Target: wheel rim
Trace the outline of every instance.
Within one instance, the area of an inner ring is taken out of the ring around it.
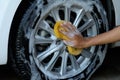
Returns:
[[[98,31],[97,28],[99,24],[96,21],[93,17],[89,10],[89,9],[84,8],[82,3],[78,4],[80,2],[70,1],[65,2],[59,1],[55,1],[58,2],[52,5],[54,6],[50,6],[49,10],[43,11],[43,14],[41,14],[41,18],[38,21],[36,25],[34,30],[32,31],[29,44],[29,50],[32,54],[34,59],[37,66],[43,73],[51,78],[58,79],[63,79],[72,77],[79,74],[80,73],[86,69],[91,62],[91,59],[95,50],[96,47],[94,46],[87,49],[84,49],[81,55],[75,56],[70,55],[67,51],[66,46],[63,42],[63,41],[56,38],[53,32],[53,27],[56,21],[63,20],[72,22],[77,28],[85,37],[89,37],[97,35]]]

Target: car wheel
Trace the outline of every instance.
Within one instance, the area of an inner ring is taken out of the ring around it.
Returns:
[[[43,0],[35,0],[35,1],[31,3],[30,7],[27,10],[22,19],[18,29],[17,31],[15,45],[16,48],[14,57],[17,67],[18,72],[19,70],[19,76],[20,74],[22,78],[23,76],[23,80],[57,80],[63,79],[74,80],[86,80],[90,78],[90,77],[95,71],[102,63],[104,59],[106,51],[107,51],[107,45],[94,46],[84,49],[80,55],[76,56],[71,55],[67,50],[65,45],[62,40],[57,39],[55,35],[54,34],[53,29],[56,22],[57,21],[61,20],[70,21],[81,33],[84,37],[91,37],[99,34],[108,30],[108,25],[105,11],[102,6],[101,2],[98,0]]]

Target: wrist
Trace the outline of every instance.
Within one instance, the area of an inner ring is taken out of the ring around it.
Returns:
[[[92,43],[91,40],[92,42],[92,38],[84,38],[83,48],[87,48],[91,46],[92,46],[93,41]]]

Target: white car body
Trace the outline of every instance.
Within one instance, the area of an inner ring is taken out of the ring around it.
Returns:
[[[13,18],[17,9],[20,4],[22,0],[11,0],[13,1],[9,0],[0,0],[0,9],[1,7],[0,16],[0,38],[1,36],[0,41],[0,65],[5,64],[7,63],[8,57],[8,50],[9,36],[10,31]],[[115,15],[116,23],[114,24],[119,25],[120,25],[120,17],[119,19],[120,12],[119,7],[120,9],[120,4],[119,6],[120,0],[112,0],[113,2],[114,7],[115,11]]]
[[[1,7],[0,16],[0,33],[1,31],[0,37],[1,35],[0,43],[1,47],[0,45],[0,64],[6,64],[7,62],[7,60],[8,56],[7,58],[8,54],[8,43],[9,33],[12,21],[16,11],[21,1],[22,0],[11,0],[13,1],[9,0],[0,0],[0,9]]]

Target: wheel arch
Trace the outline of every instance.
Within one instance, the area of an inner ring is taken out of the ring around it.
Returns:
[[[32,0],[22,0],[17,9],[14,15],[10,29],[9,37],[8,44],[8,63],[10,63],[11,65],[11,60],[12,62],[13,64],[13,59],[12,61],[11,58],[12,57],[14,56],[11,56],[11,53],[13,55],[13,53],[15,49],[14,44],[15,46],[15,42],[14,42],[16,38],[15,38],[17,31],[19,25],[23,16],[26,11],[26,10],[29,6],[29,5]]]
[[[0,57],[1,61],[0,59],[0,65],[6,64],[8,59],[7,57],[8,55],[8,48],[9,34],[11,25],[13,18],[14,15],[21,1],[22,0],[13,0],[13,2],[10,1],[12,0],[6,0],[8,1],[1,0],[0,2],[0,6],[2,11],[0,13],[0,33],[1,31],[0,38],[1,36],[0,43],[0,48],[1,46],[0,51]]]

